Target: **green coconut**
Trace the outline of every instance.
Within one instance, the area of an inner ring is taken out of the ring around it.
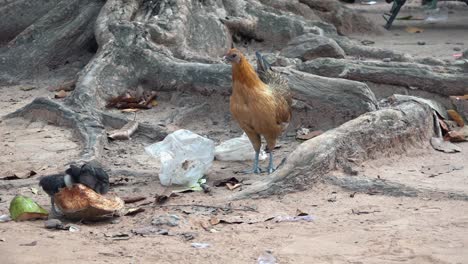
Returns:
[[[20,221],[36,219],[48,219],[48,211],[40,206],[30,198],[24,196],[18,195],[11,201],[9,210],[11,218],[16,221]]]

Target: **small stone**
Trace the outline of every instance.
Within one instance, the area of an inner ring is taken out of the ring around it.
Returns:
[[[44,223],[45,228],[50,229],[61,229],[63,228],[63,224],[60,220],[56,219],[48,219],[50,220],[46,220]]]
[[[183,240],[189,241],[195,239],[197,237],[197,233],[191,232],[186,232],[184,233],[179,234],[185,239]]]
[[[115,218],[117,219],[113,219],[111,222],[111,224],[117,224],[121,222],[121,219],[119,218]]]
[[[391,58],[383,58],[382,61],[385,62],[391,62]]]
[[[210,247],[210,244],[206,243],[192,243],[191,246],[195,248],[201,249]]]
[[[180,217],[176,215],[172,215],[168,214],[170,215],[163,215],[153,218],[152,223],[152,225],[163,226],[161,225],[173,226],[177,226],[179,225]]]
[[[457,47],[454,47],[453,50],[456,51],[461,51],[461,48]]]
[[[417,44],[420,45],[426,45],[426,42],[422,41],[418,41]]]

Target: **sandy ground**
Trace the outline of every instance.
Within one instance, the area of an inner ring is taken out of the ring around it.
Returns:
[[[358,40],[371,40],[376,43],[371,46],[382,48],[388,48],[397,51],[408,53],[415,57],[431,57],[443,60],[454,61],[453,55],[468,49],[468,21],[467,17],[468,9],[468,5],[461,2],[448,1],[448,2],[439,1],[438,6],[440,10],[437,14],[446,18],[436,22],[429,22],[424,20],[430,16],[428,11],[424,9],[420,6],[420,1],[408,0],[399,13],[390,30],[383,30],[381,35],[377,36],[355,35],[352,37]],[[389,11],[391,6],[384,1],[380,0],[374,5],[363,5],[358,3],[348,6],[361,12],[378,25],[384,26],[386,22],[383,18],[382,14]],[[409,27],[415,27],[420,29],[422,33],[410,33],[405,30]],[[412,16],[413,20],[398,20],[398,18],[408,17]]]
[[[224,199],[238,190],[230,191],[223,187],[213,187],[211,194],[197,193],[184,193],[172,198],[162,206],[154,204],[154,197],[166,191],[157,181],[157,164],[144,153],[143,147],[151,143],[148,139],[136,137],[130,142],[113,142],[106,145],[104,165],[115,169],[138,171],[142,175],[130,177],[112,173],[112,191],[121,196],[144,196],[148,199],[128,206],[145,208],[146,212],[101,223],[77,222],[71,223],[80,229],[76,232],[46,230],[43,221],[0,223],[0,263],[256,263],[258,257],[268,250],[281,263],[450,263],[457,264],[468,263],[468,209],[466,202],[425,195],[419,198],[382,196],[371,193],[354,193],[326,183],[320,183],[307,191],[259,200],[236,201],[229,204]],[[42,123],[14,119],[0,122],[1,153],[0,158],[0,172],[34,170],[39,174],[27,180],[3,181],[0,185],[0,214],[7,214],[9,202],[16,194],[23,194],[31,197],[46,208],[50,208],[48,196],[43,192],[33,193],[39,176],[59,171],[80,153],[79,143],[69,130]],[[462,153],[446,154],[429,149],[413,150],[407,155],[365,162],[355,169],[360,177],[377,178],[432,192],[468,194],[468,143],[461,143]],[[374,46],[390,48],[410,53],[415,56],[433,56],[440,59],[452,60],[453,48],[468,45],[468,9],[461,4],[443,4],[456,7],[445,23],[432,25],[417,21],[396,21],[393,29],[379,36],[352,36],[360,40],[367,39],[375,41]],[[175,129],[180,122],[187,128],[210,137],[217,142],[240,135],[239,129],[228,119],[223,123],[215,123],[196,112],[185,117],[199,122],[177,119],[171,110],[185,111],[169,99],[163,99],[158,107],[139,115],[140,121],[170,125]],[[25,86],[19,87],[0,87],[0,117],[25,105],[38,96],[54,96],[45,86]],[[243,187],[267,175],[236,175],[234,171],[250,166],[250,162],[216,162],[208,175],[210,186],[217,180],[235,177],[243,181]],[[379,23],[383,23],[380,14],[388,5],[381,3],[374,6],[352,5]],[[298,209],[315,217],[313,222],[278,222],[269,219],[276,216],[295,216]],[[151,225],[152,220],[166,214],[175,214],[181,219],[176,227]],[[447,164],[463,168],[431,177],[425,170],[426,166],[439,167]],[[300,142],[292,142],[290,137],[279,142],[283,146],[277,150],[277,162],[291,151]],[[166,229],[167,235],[153,233],[139,234],[143,228]],[[410,34],[403,30],[408,25],[424,28],[424,33]],[[226,109],[213,109],[209,106],[202,106],[203,111],[219,111],[220,116],[226,115]],[[191,243],[209,243],[209,248],[193,248]],[[209,225],[210,218],[226,221],[215,225]],[[417,11],[408,7],[402,14]],[[335,171],[334,176],[351,177]],[[425,41],[426,45],[417,45],[416,41]]]

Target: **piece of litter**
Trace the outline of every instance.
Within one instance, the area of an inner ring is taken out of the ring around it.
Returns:
[[[68,227],[68,230],[71,232],[78,232],[80,230],[77,226],[71,225]]]
[[[303,216],[278,216],[273,218],[274,221],[278,223],[281,222],[297,222],[301,221],[310,222],[314,220],[314,217],[310,215],[307,215]]]
[[[210,244],[206,243],[191,243],[191,245],[193,248],[202,249],[210,247]]]
[[[422,33],[424,30],[420,28],[416,27],[408,27],[404,29],[409,33]]]
[[[2,215],[0,217],[0,223],[4,222],[8,222],[12,220],[10,216],[6,214]]]

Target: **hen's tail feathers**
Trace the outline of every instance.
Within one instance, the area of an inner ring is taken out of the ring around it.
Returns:
[[[263,73],[268,71],[271,70],[271,66],[265,58],[257,51],[255,53],[257,60],[257,72],[261,72]]]
[[[287,80],[281,76],[279,72],[274,71],[271,67],[270,63],[257,51],[256,53],[257,63],[257,73],[259,77],[264,83],[268,85],[273,92],[278,96],[282,96],[287,102],[290,107],[292,103],[292,97]]]

